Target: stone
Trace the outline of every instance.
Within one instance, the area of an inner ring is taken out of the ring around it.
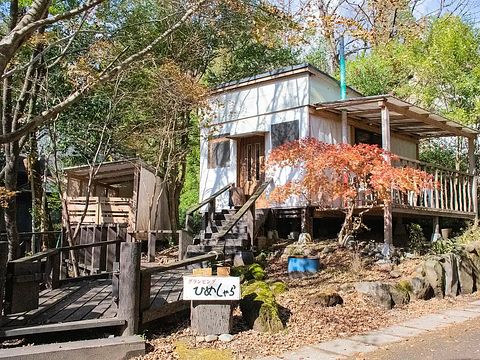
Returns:
[[[389,263],[380,263],[378,266],[379,271],[386,272],[391,272],[393,270],[394,266],[392,263],[388,262]]]
[[[425,278],[421,277],[415,277],[410,280],[411,292],[414,297],[415,298],[421,300],[427,300],[431,299],[434,295],[434,293],[433,289],[429,283]]]
[[[253,280],[242,285],[242,298],[240,301],[240,308],[243,316],[247,324],[256,331],[274,333],[283,330],[284,326],[280,318],[279,309],[273,292],[265,281],[257,281]]]
[[[235,267],[249,265],[253,263],[254,261],[254,256],[252,251],[239,251],[235,253],[233,261],[233,266]]]
[[[228,342],[232,341],[234,336],[230,334],[222,334],[218,336],[218,340],[222,342]]]
[[[444,270],[442,265],[438,259],[434,258],[430,258],[425,261],[423,265],[423,270],[425,274],[425,278],[428,282],[434,291],[435,297],[440,298],[444,298]]]
[[[475,279],[475,287],[477,290],[480,289],[480,256],[476,253],[478,252],[469,252],[471,253],[467,253],[467,256],[470,260],[472,264],[472,269],[473,275]]]
[[[354,284],[350,283],[342,283],[344,284],[340,284],[338,288],[339,290],[345,292],[349,292],[353,290],[354,290],[355,287]]]
[[[196,336],[195,339],[196,342],[199,343],[205,342],[205,337],[203,336]]]
[[[328,254],[333,252],[336,250],[331,246],[325,246],[322,251],[323,254]]]
[[[405,305],[409,303],[410,301],[410,296],[408,290],[398,285],[394,285],[396,286],[390,286],[390,292],[393,303],[397,306],[401,305]]]
[[[343,299],[338,293],[334,292],[320,292],[322,293],[312,295],[309,300],[310,305],[325,307],[330,307],[343,304]]]
[[[402,276],[402,272],[398,270],[393,270],[390,272],[390,276],[393,278],[400,278]]]
[[[390,309],[394,306],[392,299],[389,289],[389,285],[379,282],[359,282],[355,284],[355,288],[358,292],[366,295],[373,299],[375,302],[386,309]]]
[[[408,259],[414,259],[418,257],[414,254],[412,253],[405,253],[404,257]]]
[[[455,297],[458,293],[459,287],[458,275],[457,266],[457,260],[455,257],[455,255],[450,253],[450,254],[443,255],[443,266],[445,273],[445,296]]]
[[[216,335],[208,335],[204,337],[204,341],[208,343],[213,342],[218,340],[218,336]]]
[[[456,257],[457,261],[459,284],[460,290],[458,291],[462,294],[471,294],[474,290],[473,266],[473,265],[471,260],[464,253]]]

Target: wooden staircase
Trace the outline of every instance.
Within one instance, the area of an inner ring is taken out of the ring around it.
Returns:
[[[218,236],[223,233],[229,227],[232,220],[239,209],[235,209],[226,209],[215,213],[212,222],[194,238],[194,243],[188,247],[186,256],[190,257],[202,255],[212,251],[224,253],[226,257],[232,257],[236,254],[253,250],[253,241],[251,241],[248,231],[248,226],[246,217],[242,217],[223,237]],[[255,209],[255,227],[257,235],[263,225],[268,215],[269,209]]]
[[[213,251],[224,254],[225,258],[233,259],[238,255],[243,258],[243,254],[248,253],[252,254],[254,249],[254,241],[259,231],[264,224],[270,210],[268,209],[255,209],[255,202],[270,184],[270,180],[260,185],[243,206],[231,209],[226,209],[219,212],[215,212],[215,198],[230,188],[226,187],[187,212],[187,232],[189,223],[188,217],[202,206],[208,204],[208,210],[206,213],[206,226],[194,240],[193,244],[187,247],[186,257],[190,257],[202,255]]]

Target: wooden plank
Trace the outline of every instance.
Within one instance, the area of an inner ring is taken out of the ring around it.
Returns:
[[[181,311],[188,309],[190,305],[190,302],[181,300],[183,301],[179,301],[172,303],[166,303],[162,306],[158,308],[151,308],[147,310],[142,313],[142,324],[145,324],[163,317],[169,316]]]
[[[156,266],[146,266],[146,264],[141,264],[143,265],[142,272],[147,273],[153,274],[154,273],[166,271],[179,268],[188,265],[211,260],[218,260],[222,258],[223,254],[212,253],[214,254],[207,254],[190,258],[175,262],[166,265]]]
[[[26,324],[28,325],[35,324],[42,324],[47,322],[55,315],[63,309],[67,307],[76,301],[91,289],[95,285],[91,283],[83,284],[78,290],[69,294],[65,297],[64,297],[54,305],[50,307],[40,314],[37,314],[33,317],[29,318]]]
[[[72,322],[53,324],[41,325],[17,328],[6,328],[0,329],[0,337],[17,337],[35,334],[69,331],[76,331],[84,329],[92,329],[108,327],[117,327],[125,325],[125,320],[115,318],[113,319],[99,319],[85,320]]]
[[[112,293],[111,294],[111,289],[110,287],[110,291],[106,298],[103,300],[94,308],[86,315],[84,316],[83,320],[91,319],[96,318],[111,318],[116,316],[117,314],[117,310],[116,306],[113,302]],[[107,315],[107,313],[112,307],[113,309]]]
[[[49,323],[63,322],[70,321],[68,318],[83,307],[90,301],[100,292],[110,284],[100,283],[91,287],[88,292],[87,292],[51,317],[48,320]]]
[[[21,313],[13,314],[5,316],[2,326],[19,326],[26,323],[29,320],[43,313],[49,309],[54,306],[67,297],[79,290],[81,287],[78,283],[76,285],[61,289],[51,291],[53,294],[53,296],[41,300],[39,307],[36,309]]]
[[[64,321],[80,321],[104,300],[111,297],[111,284],[108,284],[102,288],[89,300],[78,308],[72,313],[65,318]]]

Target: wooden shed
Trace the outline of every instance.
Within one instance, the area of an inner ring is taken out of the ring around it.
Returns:
[[[87,205],[87,197],[90,169],[88,165],[65,168],[67,208],[68,206],[68,216],[71,224],[77,224],[81,221],[84,225],[102,225],[121,224],[126,225],[129,232],[145,232],[151,230],[170,230],[170,222],[168,212],[168,203],[161,178],[155,175],[155,170],[139,159],[124,160],[109,162],[101,164],[93,179],[90,189],[90,194]],[[85,218],[80,220],[87,206]]]

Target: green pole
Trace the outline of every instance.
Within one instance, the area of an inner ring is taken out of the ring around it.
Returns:
[[[346,69],[345,60],[344,41],[344,37],[342,36],[340,37],[339,50],[340,74],[340,90],[341,100],[345,100],[346,98],[347,93],[346,86]]]

